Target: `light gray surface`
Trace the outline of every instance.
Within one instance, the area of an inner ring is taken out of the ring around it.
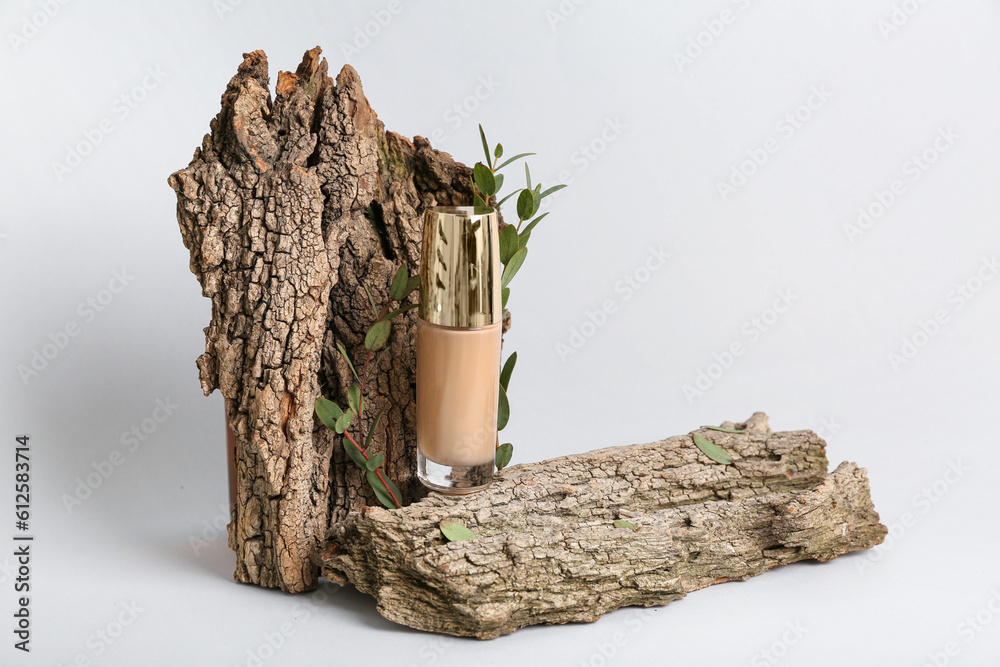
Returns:
[[[925,665],[988,665],[1000,655],[999,585],[996,418],[1000,279],[991,280],[962,304],[954,291],[1000,255],[998,224],[1000,9],[996,2],[832,1],[493,3],[334,3],[218,0],[167,3],[67,2],[17,49],[11,41],[48,3],[17,0],[4,4],[0,50],[4,84],[0,272],[4,276],[0,439],[12,449],[15,434],[30,432],[33,451],[33,652],[27,657],[11,649],[12,577],[0,569],[1,664],[147,664],[254,665],[249,655],[270,639],[282,645],[260,664],[358,664],[375,654],[382,665],[527,664],[592,665],[652,662],[682,665]],[[322,44],[335,73],[357,32],[390,8],[400,9],[349,61],[359,70],[370,101],[388,128],[407,135],[444,133],[439,146],[470,164],[480,157],[477,121],[510,152],[535,151],[534,174],[549,183],[568,173],[573,185],[553,201],[510,300],[515,323],[508,340],[521,359],[510,392],[515,462],[658,438],[765,409],[777,429],[814,428],[828,438],[831,463],[852,459],[869,468],[876,508],[898,536],[889,547],[825,564],[792,566],[743,583],[714,587],[657,611],[612,613],[596,624],[533,628],[488,643],[442,639],[386,623],[364,595],[327,586],[324,601],[231,584],[232,557],[220,535],[196,552],[191,542],[219,517],[226,498],[221,398],[201,396],[195,366],[211,311],[188,267],[165,177],[188,162],[244,52],[265,48],[273,69],[294,69],[305,49]],[[61,182],[52,166],[107,117],[112,131]],[[778,150],[724,201],[716,186],[771,137]],[[902,191],[884,215],[851,242],[844,228],[897,179]],[[746,349],[703,394],[688,401],[683,390],[735,341]],[[25,384],[17,370],[71,322],[80,332]],[[63,500],[117,448],[123,462],[71,513]],[[13,454],[0,467],[0,541],[7,546],[13,533]],[[565,360],[556,349],[608,299],[618,309]],[[615,286],[660,247],[672,256],[630,298]],[[939,310],[948,320],[897,370],[888,359]],[[951,128],[953,143],[916,180],[906,164]],[[178,406],[135,448],[122,436],[154,415],[157,399]],[[752,317],[763,317],[781,289],[795,297],[792,306],[754,340]],[[809,99],[814,86],[830,94],[793,133],[777,125]],[[86,306],[122,269],[132,278],[92,319]],[[96,638],[121,615],[121,601],[143,609],[110,645]],[[883,36],[879,23],[904,8],[917,10],[899,30]],[[674,60],[698,34],[707,47],[688,65]],[[142,84],[149,85],[125,116],[120,98]],[[730,20],[716,37],[707,32],[724,10]],[[457,104],[476,108],[463,119],[450,109]],[[602,152],[591,160],[580,149],[592,143]]]

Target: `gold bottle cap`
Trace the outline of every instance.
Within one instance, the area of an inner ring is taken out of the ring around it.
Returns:
[[[421,259],[420,284],[420,317],[427,322],[443,326],[466,328],[484,327],[502,321],[501,288],[501,266],[499,246],[498,215],[493,207],[432,207],[425,212]]]

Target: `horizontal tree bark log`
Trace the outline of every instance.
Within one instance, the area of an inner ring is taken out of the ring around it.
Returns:
[[[809,559],[822,561],[879,544],[887,533],[872,505],[865,470],[847,461],[828,475],[824,441],[811,431],[771,432],[765,414],[757,413],[745,423],[722,426],[747,429],[743,435],[704,430],[694,431],[726,449],[734,459],[730,467],[710,461],[694,444],[690,434],[642,445],[610,448],[507,468],[487,491],[465,496],[434,494],[395,512],[368,506],[331,530],[321,572],[331,581],[353,585],[376,598],[379,612],[390,620],[422,630],[486,639],[509,633],[527,625],[591,621],[619,607],[662,605],[708,585],[747,578],[783,564]],[[443,519],[458,519],[479,536],[474,540],[447,542],[438,528]],[[637,529],[615,527],[615,519],[628,519]]]

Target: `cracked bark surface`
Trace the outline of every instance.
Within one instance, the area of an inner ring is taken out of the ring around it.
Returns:
[[[649,444],[610,448],[507,468],[489,490],[466,496],[447,496],[436,493],[395,512],[370,506],[331,529],[322,574],[334,582],[353,585],[376,598],[379,612],[389,620],[423,630],[486,639],[509,633],[527,625],[591,621],[618,607],[661,605],[713,584],[749,578],[780,565],[808,559],[822,561],[879,544],[887,533],[873,507],[865,470],[847,461],[828,474],[824,440],[811,431],[772,432],[765,414],[757,413],[744,424],[723,423],[723,427],[747,429],[743,435],[701,430]],[[693,443],[692,434],[705,436],[732,454],[733,466],[712,463]],[[445,542],[438,525],[443,519],[459,519],[479,536],[473,541]],[[615,519],[628,519],[637,529],[614,527]]]
[[[360,471],[313,414],[314,400],[321,395],[345,405],[351,372],[334,347],[338,340],[350,351],[363,351],[364,335],[373,318],[364,284],[380,304],[387,302],[390,280],[400,263],[417,272],[423,210],[433,205],[462,205],[471,202],[470,170],[417,136],[412,141],[385,130],[366,99],[357,73],[347,65],[333,81],[318,48],[307,51],[296,72],[279,72],[273,101],[269,88],[268,62],[262,51],[247,54],[222,97],[222,108],[189,165],[167,179],[177,196],[177,217],[192,269],[212,305],[212,318],[206,330],[206,351],[196,362],[205,395],[218,389],[225,398],[228,423],[236,437],[236,500],[228,540],[237,555],[236,580],[298,593],[316,585],[318,556],[329,526],[345,519],[350,511],[377,502]],[[414,312],[395,319],[389,349],[365,390],[369,416],[387,406],[369,451],[384,454],[386,470],[409,502],[425,494],[415,477]]]

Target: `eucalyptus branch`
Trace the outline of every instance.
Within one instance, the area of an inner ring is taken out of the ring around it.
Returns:
[[[370,302],[375,320],[368,330],[364,342],[366,351],[363,369],[360,376],[345,347],[338,340],[337,347],[357,382],[350,385],[347,392],[348,409],[344,410],[334,402],[322,397],[316,400],[315,412],[325,426],[344,436],[342,443],[346,453],[366,474],[366,479],[381,503],[392,510],[401,506],[401,494],[398,488],[382,471],[383,454],[370,455],[367,450],[385,408],[379,411],[369,426],[366,436],[362,420],[365,407],[365,393],[375,352],[382,351],[376,359],[374,366],[378,367],[382,357],[388,349],[386,345],[392,330],[391,319],[417,306],[410,304],[391,310],[392,304],[404,301],[419,285],[419,278],[410,276],[404,265],[400,266],[394,276],[389,289],[390,301],[382,309],[378,308],[370,290],[364,286]],[[350,428],[357,421],[357,438],[351,434]],[[363,439],[364,445],[358,444]]]
[[[549,213],[538,214],[541,203],[545,198],[567,186],[563,183],[543,190],[541,182],[532,186],[529,165],[525,162],[525,187],[513,191],[497,201],[495,206],[498,210],[507,200],[516,195],[517,224],[506,224],[500,233],[500,251],[503,268],[501,280],[502,307],[505,318],[510,291],[509,284],[524,263],[528,250],[527,245],[533,230]],[[503,154],[503,147],[499,142],[491,152],[484,130],[480,124],[479,129],[486,161],[475,163],[472,176],[473,206],[485,206],[497,197],[505,178],[500,172],[503,168],[519,160],[535,155],[535,153],[520,153],[497,165]],[[498,404],[498,432],[505,427],[509,419],[508,384],[517,358],[516,351],[505,362],[501,371]],[[510,461],[512,454],[512,443],[499,444],[498,434],[495,462],[498,469],[503,469]]]

